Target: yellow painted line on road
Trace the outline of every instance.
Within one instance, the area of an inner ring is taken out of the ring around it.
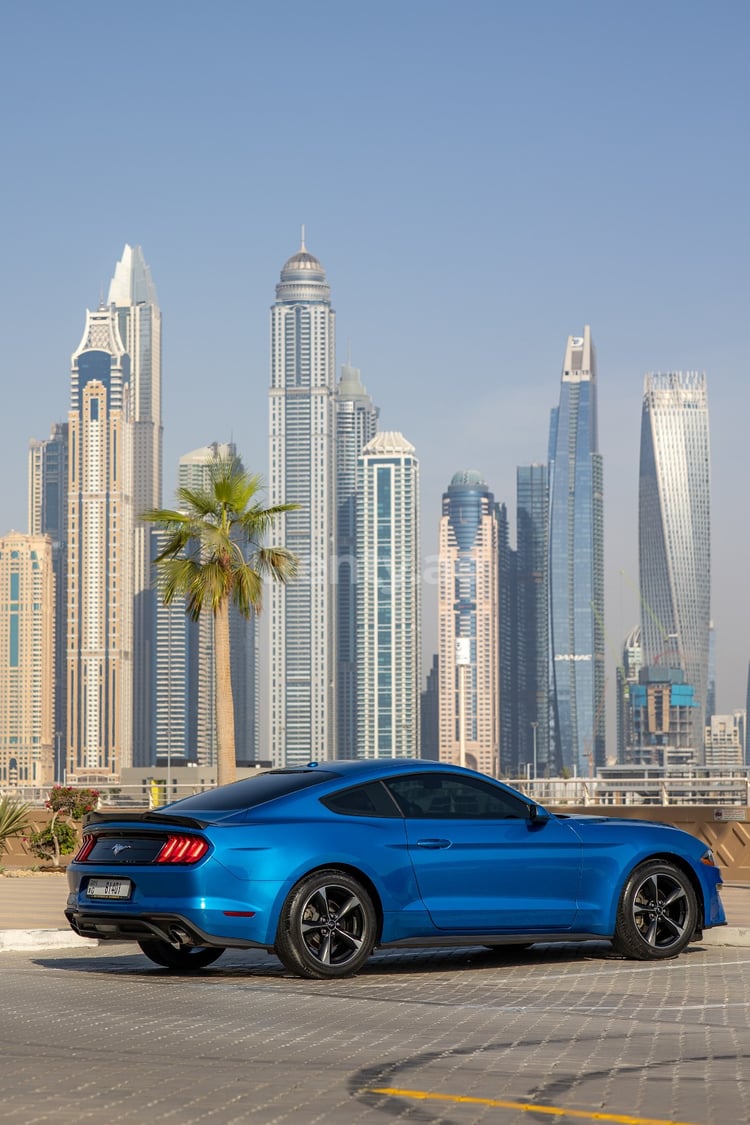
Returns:
[[[604,1113],[606,1112],[576,1110],[524,1102],[457,1095],[449,1095],[416,1090],[408,1090],[393,1088],[372,1088],[362,1092],[387,1096],[447,1102],[458,1104],[470,1104],[490,1107],[505,1108],[554,1116],[615,1123],[619,1125],[692,1125],[687,1122],[676,1122],[672,1120],[648,1118],[638,1116]]]

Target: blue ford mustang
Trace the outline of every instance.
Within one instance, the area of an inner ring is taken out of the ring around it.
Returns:
[[[333,761],[271,771],[143,813],[93,813],[87,820],[80,849],[68,869],[69,891],[65,916],[80,936],[135,941],[155,964],[185,971],[211,964],[227,947],[272,949],[290,971],[309,978],[333,978],[357,972],[375,947],[499,945],[609,938],[623,955],[644,960],[674,957],[707,928],[726,922],[718,891],[722,881],[710,849],[693,836],[670,826],[615,818],[552,814],[503,783],[460,767],[419,760]]]

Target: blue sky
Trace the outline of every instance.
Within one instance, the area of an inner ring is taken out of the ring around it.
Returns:
[[[636,620],[638,451],[643,374],[650,370],[704,369],[708,377],[713,463],[713,580],[721,710],[743,706],[750,631],[745,565],[748,550],[745,453],[748,429],[749,157],[747,49],[750,9],[745,2],[504,2],[409,0],[254,3],[159,0],[140,6],[8,0],[0,13],[0,63],[3,259],[0,281],[5,396],[0,426],[0,529],[26,528],[26,443],[68,412],[69,360],[82,335],[85,307],[95,307],[126,241],[144,246],[164,315],[165,481],[171,490],[178,455],[212,440],[235,439],[249,468],[267,472],[268,312],[280,268],[298,246],[300,225],[328,273],[337,312],[339,363],[350,352],[381,412],[381,428],[401,430],[415,444],[422,466],[423,554],[435,553],[441,494],[456,469],[478,468],[515,519],[515,467],[545,457],[549,410],[557,401],[566,337],[591,323],[599,364],[600,444],[605,464],[606,567],[610,689],[621,640]],[[427,648],[435,647],[434,602],[428,590],[424,609]]]

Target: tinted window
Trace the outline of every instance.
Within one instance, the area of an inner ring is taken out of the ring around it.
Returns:
[[[322,798],[321,802],[331,811],[338,814],[356,816],[401,817],[400,810],[383,784],[378,781],[359,786]]]
[[[226,811],[250,808],[280,797],[333,779],[336,775],[328,771],[303,769],[299,770],[272,770],[262,774],[182,799],[165,808],[164,812],[187,813],[192,810],[213,811]]]
[[[528,818],[528,807],[524,802],[502,789],[485,783],[479,779],[467,778],[446,774],[421,774],[414,776],[390,779],[386,784],[396,798],[405,815],[411,818],[432,819],[487,819]]]

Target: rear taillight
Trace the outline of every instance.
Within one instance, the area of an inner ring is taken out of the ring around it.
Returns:
[[[96,842],[96,837],[92,834],[84,836],[84,837],[80,846],[73,858],[73,862],[84,862],[94,847]]]
[[[170,835],[153,862],[160,864],[190,864],[195,863],[205,855],[209,847],[208,842],[202,838],[188,835]]]

